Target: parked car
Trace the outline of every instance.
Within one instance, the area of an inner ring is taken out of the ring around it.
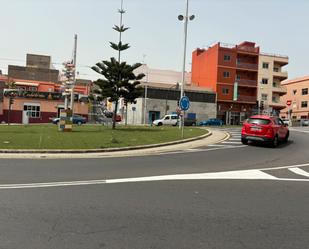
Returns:
[[[82,125],[80,124],[85,124],[86,122],[86,118],[79,115],[73,115],[73,124]],[[52,123],[54,124],[58,124],[60,120],[60,118],[54,118],[53,120],[52,118]]]
[[[206,125],[210,126],[214,125],[212,126],[221,126],[223,125],[223,121],[219,119],[214,118],[210,118],[212,119],[208,119],[207,121],[202,121],[198,124],[201,126],[206,126]]]
[[[291,121],[288,119],[282,119],[283,123],[286,125],[291,126]]]
[[[186,118],[184,120],[184,126],[196,126],[197,122],[197,120],[196,119]]]
[[[165,115],[163,118],[159,119],[153,121],[153,125],[159,126],[164,125],[171,125],[176,126],[178,124],[179,120],[179,118],[177,114],[167,114],[169,115]]]
[[[300,121],[300,125],[303,126],[309,126],[309,120],[307,119],[303,119]]]
[[[289,137],[289,130],[287,125],[283,123],[281,119],[277,117],[272,117],[265,115],[256,115],[249,118],[243,125],[241,135],[241,140],[243,144],[247,144],[249,140],[250,141],[269,143],[274,147],[276,147],[280,141],[287,142]]]

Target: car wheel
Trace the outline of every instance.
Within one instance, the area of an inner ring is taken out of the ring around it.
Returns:
[[[278,135],[276,135],[273,140],[272,143],[272,147],[274,148],[278,146],[279,142]]]
[[[196,126],[196,123],[192,123],[192,126]]]
[[[284,142],[288,142],[289,137],[289,133],[288,131],[284,139]]]
[[[248,140],[247,139],[243,139],[243,137],[241,140],[242,144],[247,145],[248,144]]]
[[[159,121],[158,126],[162,126],[162,123],[160,122]]]
[[[79,126],[83,123],[80,121],[78,121],[77,124]]]

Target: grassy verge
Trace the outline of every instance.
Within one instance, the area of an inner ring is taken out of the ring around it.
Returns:
[[[79,126],[75,126],[72,132],[59,132],[56,125],[32,125],[24,126],[20,125],[0,126],[0,149],[87,149],[110,148],[131,146],[160,143],[173,141],[181,139],[181,133],[178,127],[119,127],[115,130],[102,126],[91,125]],[[207,133],[207,131],[197,128],[185,127],[184,134],[184,138],[190,138],[202,135]]]

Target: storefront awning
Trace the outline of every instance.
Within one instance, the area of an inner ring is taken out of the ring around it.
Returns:
[[[36,87],[40,84],[36,83],[22,82],[21,82],[16,82],[13,84],[21,86],[34,86]]]

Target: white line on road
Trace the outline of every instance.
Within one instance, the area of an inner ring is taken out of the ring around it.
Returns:
[[[270,174],[265,173],[265,169],[253,169],[249,170],[240,170],[221,172],[204,173],[184,174],[165,175],[153,176],[126,178],[115,179],[97,180],[78,181],[56,182],[49,182],[17,184],[0,184],[0,190],[11,189],[19,189],[42,188],[58,187],[77,186],[91,185],[112,184],[119,183],[142,182],[163,181],[186,180],[267,180],[284,181],[288,181],[309,182],[309,179],[278,178]],[[295,165],[267,169],[270,171],[277,169],[287,168],[293,172],[299,174],[303,176],[307,176],[308,172],[307,172],[297,167],[304,166],[309,166],[308,162],[307,164],[298,165],[296,168]]]
[[[300,175],[307,177],[309,177],[309,173],[308,172],[296,167],[295,168],[291,168],[287,169],[294,173]]]
[[[226,142],[222,142],[222,144],[241,144],[240,140],[239,142],[231,141],[224,141]]]

